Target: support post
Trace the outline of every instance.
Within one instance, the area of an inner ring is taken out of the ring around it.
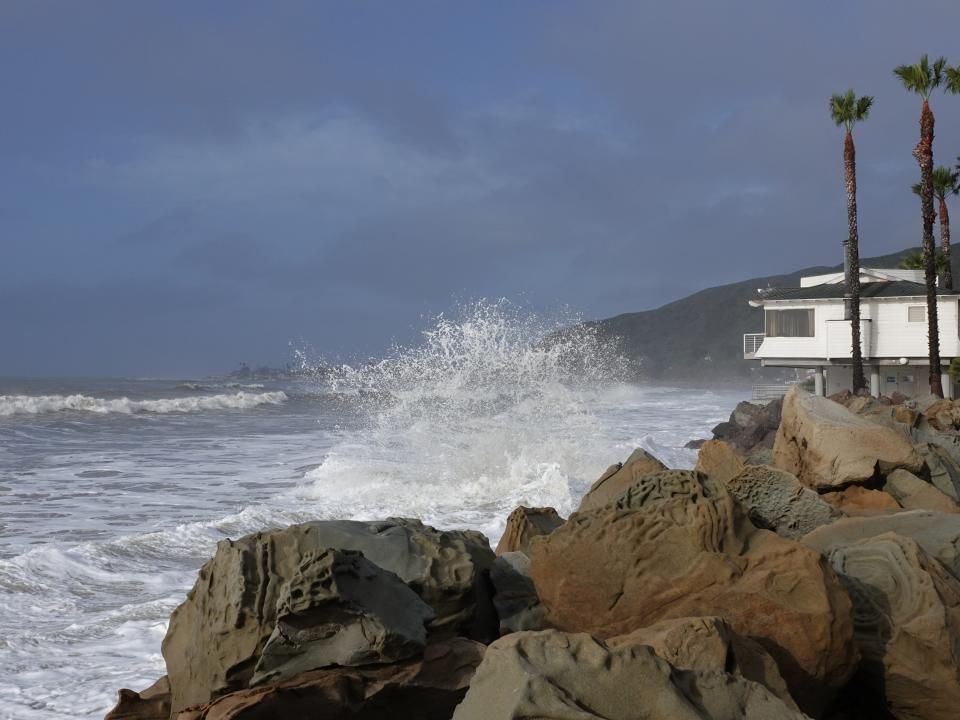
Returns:
[[[814,377],[815,393],[818,396],[825,396],[824,370],[822,366],[818,366],[815,371]]]
[[[953,382],[948,372],[941,373],[941,382],[945,399],[953,399]]]
[[[871,366],[870,379],[870,392],[873,397],[879,398],[881,394],[880,387],[880,367],[875,365]]]

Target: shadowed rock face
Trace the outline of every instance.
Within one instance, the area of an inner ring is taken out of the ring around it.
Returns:
[[[417,521],[393,520],[375,523],[339,521],[308,523],[219,543],[215,557],[204,566],[186,601],[174,611],[162,649],[169,671],[173,710],[208,701],[220,694],[329,663],[362,662],[408,657],[407,649],[423,647],[424,637],[412,629],[430,619],[426,632],[436,639],[464,633],[485,641],[496,635],[496,622],[490,598],[488,571],[494,557],[485,538],[477,532],[439,532]],[[341,585],[345,575],[334,572],[337,565],[324,553],[330,548],[363,552],[357,573],[367,579]],[[323,595],[328,591],[343,601],[339,605]],[[324,557],[334,564],[328,568],[318,561]]]
[[[648,474],[667,470],[666,466],[657,459],[639,447],[630,456],[625,463],[611,466],[591,487],[581,501],[579,508],[581,512],[602,507],[616,500],[641,477]]]
[[[960,582],[923,551],[915,541],[892,532],[831,550],[828,557],[848,587],[854,603],[855,637],[863,657],[860,673],[884,696],[896,718],[914,720],[945,720],[956,718],[960,707]]]
[[[857,415],[830,399],[812,395],[794,386],[784,398],[782,421],[774,444],[773,465],[791,473],[807,486],[821,491],[840,489],[851,484],[861,484],[899,468],[920,473],[924,462],[914,448],[907,429],[894,423],[887,425],[874,422]]]
[[[527,552],[529,544],[533,537],[548,534],[558,527],[564,522],[555,509],[550,507],[532,508],[521,506],[513,511],[507,518],[505,531],[496,549],[497,556],[509,552]]]
[[[751,521],[758,527],[769,529],[784,537],[797,539],[811,531],[840,517],[840,513],[817,493],[805,487],[791,473],[764,466],[749,466],[726,482],[728,489],[747,511]]]
[[[640,717],[650,720],[734,720],[752,718],[800,720],[806,716],[790,708],[760,685],[716,671],[685,671],[676,669],[643,644],[610,648],[586,634],[569,634],[549,630],[540,632],[521,632],[501,638],[489,647],[466,696],[453,715],[453,720],[502,720],[544,718],[567,720],[634,720]]]
[[[756,642],[737,635],[721,617],[692,617],[662,621],[628,634],[609,639],[606,644],[612,648],[634,645],[646,645],[677,669],[686,670],[724,672],[759,683],[793,709],[797,708],[773,658]]]
[[[118,693],[118,700],[116,706],[105,716],[105,720],[169,720],[171,711],[170,696],[170,687],[168,678],[164,676],[151,686],[143,691],[137,692],[127,689],[121,689]]]
[[[602,638],[625,634],[664,619],[711,615],[723,617],[738,634],[754,639],[776,659],[794,697],[806,711],[814,711],[849,679],[856,665],[850,601],[834,572],[818,554],[799,544],[754,527],[724,485],[691,471],[668,471],[644,476],[614,504],[591,512],[577,513],[549,536],[535,539],[531,547],[531,575],[551,626],[571,632],[588,632]]]
[[[174,716],[176,720],[294,720],[300,718],[315,720],[382,720],[387,717],[402,720],[448,720],[466,692],[471,678],[482,659],[485,648],[482,644],[461,638],[429,644],[421,657],[392,664],[351,668],[331,668],[309,671],[283,681],[226,695],[208,704],[185,710]]]
[[[499,617],[501,635],[519,631],[544,629],[544,611],[529,573],[529,560],[523,552],[507,552],[498,557],[491,570],[491,579],[495,592],[493,601]]]

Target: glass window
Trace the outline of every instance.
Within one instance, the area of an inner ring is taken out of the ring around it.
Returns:
[[[926,322],[926,310],[925,306],[920,305],[916,306],[908,306],[908,322]]]
[[[814,309],[792,309],[790,310],[767,310],[765,314],[766,326],[766,336],[771,337],[814,337]]]

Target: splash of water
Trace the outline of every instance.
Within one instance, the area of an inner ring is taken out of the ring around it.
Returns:
[[[416,348],[397,347],[382,360],[358,367],[342,365],[326,372],[329,390],[354,396],[367,413],[363,428],[348,446],[335,449],[321,466],[307,475],[312,483],[300,491],[305,496],[332,504],[331,512],[373,517],[387,513],[414,515],[448,526],[459,523],[483,528],[496,538],[503,516],[518,504],[549,505],[568,511],[584,485],[609,463],[596,456],[607,443],[589,400],[599,383],[617,378],[624,364],[615,350],[605,345],[590,328],[563,318],[549,321],[504,300],[494,302],[480,301],[463,306],[452,316],[439,316]]]

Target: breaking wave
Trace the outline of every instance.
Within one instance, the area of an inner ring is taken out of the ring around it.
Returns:
[[[0,417],[23,414],[39,414],[63,411],[87,412],[98,414],[118,413],[125,414],[148,413],[184,413],[210,410],[247,409],[267,404],[278,405],[289,399],[284,392],[247,393],[242,391],[237,393],[197,397],[162,399],[134,400],[126,397],[107,399],[78,394],[70,395],[0,395]]]

